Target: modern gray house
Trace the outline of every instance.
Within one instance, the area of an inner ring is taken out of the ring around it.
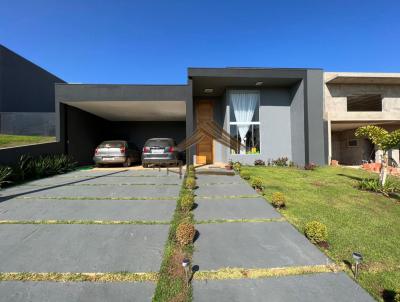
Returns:
[[[225,130],[240,140],[244,146],[236,150],[232,150],[211,139],[204,139],[187,152],[187,161],[203,164],[223,163],[232,160],[252,164],[255,159],[269,160],[284,157],[300,165],[311,162],[321,165],[328,162],[326,127],[323,118],[323,71],[319,69],[235,68],[189,68],[187,85],[102,85],[56,84],[55,89],[57,139],[65,145],[65,151],[81,162],[89,162],[93,154],[93,150],[100,141],[108,139],[124,139],[135,142],[141,148],[146,139],[152,137],[172,137],[178,142],[191,135],[200,121],[214,120]]]
[[[356,73],[328,73],[320,69],[268,68],[188,68],[186,83],[175,85],[68,84],[38,67],[34,67],[6,49],[0,48],[0,73],[0,99],[2,120],[5,113],[30,111],[37,121],[45,113],[54,115],[54,130],[57,142],[25,149],[18,148],[3,157],[2,161],[11,162],[11,158],[26,153],[38,154],[47,153],[67,153],[83,164],[91,163],[94,150],[102,140],[122,139],[135,143],[140,149],[149,137],[172,137],[179,143],[192,135],[201,122],[214,121],[232,136],[240,140],[241,144],[236,150],[228,148],[212,138],[204,138],[186,152],[187,162],[201,164],[214,164],[225,163],[230,160],[251,164],[257,159],[268,161],[283,157],[300,166],[310,163],[324,165],[336,160],[343,164],[356,165],[372,160],[379,161],[379,152],[366,140],[354,138],[354,130],[361,125],[376,124],[391,130],[400,128],[400,74]],[[28,117],[11,120],[8,127],[27,128]],[[393,162],[399,162],[399,150],[391,150]],[[23,66],[10,71],[11,62],[16,66]],[[36,131],[28,129],[28,134]]]

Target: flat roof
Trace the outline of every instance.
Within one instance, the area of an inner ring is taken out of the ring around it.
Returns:
[[[400,73],[365,73],[343,72],[325,72],[325,84],[366,84],[375,85],[373,84],[380,85],[400,85]]]

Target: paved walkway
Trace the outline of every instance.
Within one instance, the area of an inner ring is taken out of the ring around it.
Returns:
[[[0,225],[0,272],[31,272],[35,273],[56,272],[64,273],[153,272],[159,271],[169,227],[168,223],[173,215],[182,180],[175,174],[166,175],[165,171],[149,170],[110,170],[79,171],[31,182],[0,191],[0,221],[10,223]],[[59,301],[151,301],[155,288],[155,282],[65,282],[32,282],[4,281],[0,284],[0,301]],[[106,224],[117,221],[137,221],[141,224]],[[46,224],[57,219],[57,224]]]
[[[313,245],[290,224],[282,219],[281,215],[262,198],[257,196],[247,183],[237,176],[222,176],[198,175],[196,195],[197,207],[194,212],[196,221],[203,221],[196,226],[199,236],[195,243],[195,248],[193,264],[198,266],[200,271],[207,271],[228,268],[263,269],[284,267],[313,266],[330,264],[330,260]],[[256,279],[222,280],[215,280],[193,281],[193,296],[195,302],[206,301],[244,301],[248,302],[257,301],[325,301],[358,302],[374,301],[360,286],[344,273],[321,273],[315,274]],[[232,219],[244,219],[248,220],[265,219],[266,222],[223,222]]]

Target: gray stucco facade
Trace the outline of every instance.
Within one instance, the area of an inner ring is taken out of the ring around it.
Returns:
[[[55,83],[64,83],[64,81],[15,53],[0,44],[0,132],[7,134],[46,135],[55,135],[55,108],[54,97],[55,99],[54,86]]]
[[[183,85],[78,85],[60,84],[55,87],[56,121],[57,139],[65,145],[65,150],[83,163],[90,162],[93,151],[97,144],[106,139],[126,139],[134,142],[141,148],[146,138],[153,137],[173,137],[178,143],[191,135],[196,128],[196,103],[202,100],[211,100],[213,105],[213,119],[229,133],[230,127],[229,92],[240,88],[260,91],[259,119],[260,123],[260,154],[231,154],[230,150],[216,141],[213,144],[213,162],[239,161],[248,164],[253,164],[255,159],[271,160],[280,157],[286,157],[300,166],[310,162],[322,165],[327,163],[325,144],[326,135],[323,125],[323,111],[322,70],[292,69],[190,68],[188,74],[188,83]],[[196,149],[194,145],[186,153],[188,162],[193,162],[193,157],[196,153]],[[129,106],[137,107],[141,115],[134,111],[130,115],[126,115]],[[204,87],[213,87],[212,95],[204,93]],[[260,88],[254,85],[258,80],[264,84]],[[114,111],[112,115],[106,109]],[[126,120],[121,120],[124,113]],[[170,113],[172,107],[175,113]],[[140,119],[145,116],[145,120]]]

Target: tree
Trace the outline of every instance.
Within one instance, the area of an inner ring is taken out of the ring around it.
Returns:
[[[379,182],[381,186],[385,185],[386,180],[387,176],[388,156],[388,152],[389,150],[398,148],[400,145],[400,129],[390,132],[378,126],[369,125],[367,126],[359,127],[355,133],[356,137],[363,137],[368,139],[374,144],[377,149],[382,150],[383,153],[382,158],[382,162],[380,170]]]

